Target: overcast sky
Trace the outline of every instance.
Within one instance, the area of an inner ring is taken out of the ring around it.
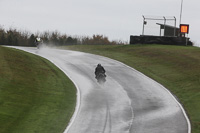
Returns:
[[[6,29],[10,27],[19,29],[20,30],[26,30],[35,33],[38,31],[42,32],[45,31],[54,31],[56,30],[62,33],[69,35],[91,36],[94,34],[99,34],[107,36],[111,40],[120,40],[129,41],[130,35],[138,35],[142,34],[142,24],[143,20],[142,15],[159,16],[175,16],[177,19],[177,27],[179,24],[180,16],[181,0],[0,0],[0,26]],[[183,0],[183,6],[182,23],[190,24],[190,30],[189,35],[190,39],[200,45],[200,37],[198,31],[200,29],[198,26],[200,23],[200,0]]]

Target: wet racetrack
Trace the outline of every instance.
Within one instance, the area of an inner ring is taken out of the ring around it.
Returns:
[[[46,48],[38,50],[36,48],[22,47],[16,47],[18,48],[41,56],[51,61],[69,76],[71,80],[75,83],[78,90],[78,98],[77,109],[70,125],[66,130],[65,133],[190,133],[190,125],[187,117],[182,107],[167,89],[166,89],[161,85],[137,71],[117,61],[100,56],[79,52]],[[101,63],[104,67],[106,71],[106,81],[104,84],[100,84],[96,81],[94,73],[95,68],[98,63]]]

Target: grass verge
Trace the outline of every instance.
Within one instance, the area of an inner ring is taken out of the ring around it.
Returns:
[[[161,45],[123,45],[125,46],[120,45],[116,46],[100,45],[75,45],[71,46],[64,47],[67,49],[81,51],[101,55],[115,59],[124,63],[138,70],[146,75],[162,84],[178,97],[180,101],[183,105],[190,118],[192,126],[192,133],[200,133],[200,48],[194,47],[177,46]]]
[[[1,47],[0,45],[0,133],[62,133],[65,129],[74,111],[76,102],[76,89],[72,82],[67,78],[65,74],[51,63],[45,59],[19,50],[9,48]]]

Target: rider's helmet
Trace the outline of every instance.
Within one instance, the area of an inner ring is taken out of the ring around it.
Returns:
[[[38,36],[36,39],[37,42],[40,42],[41,40]]]
[[[100,64],[96,65],[99,67],[102,65]]]

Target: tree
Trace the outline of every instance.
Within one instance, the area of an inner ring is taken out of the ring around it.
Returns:
[[[13,45],[14,41],[13,35],[13,31],[10,29],[11,30],[7,31],[7,38],[6,45]]]
[[[54,45],[58,45],[58,37],[60,36],[58,32],[56,31],[54,32],[52,32],[50,39],[50,40]]]
[[[35,46],[35,38],[34,34],[31,34],[30,38],[29,36],[29,46]]]
[[[76,44],[77,44],[77,39],[76,38],[68,37],[66,43],[67,44],[71,44],[69,45]]]
[[[1,33],[0,41],[0,45],[5,45],[6,41],[5,33]]]

